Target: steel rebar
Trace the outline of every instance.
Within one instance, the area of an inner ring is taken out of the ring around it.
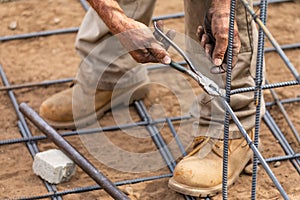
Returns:
[[[290,44],[282,45],[279,47],[283,50],[288,50],[293,49],[300,48],[300,43],[293,43],[295,44]],[[276,51],[277,50],[273,47],[268,47],[270,48],[265,48],[265,53],[272,52]]]
[[[10,90],[21,89],[35,87],[43,86],[47,86],[57,84],[68,83],[74,81],[74,78],[64,78],[66,79],[62,79],[56,80],[46,81],[34,83],[16,84],[17,85],[4,86],[0,87],[0,91],[5,91]]]
[[[152,18],[152,21],[164,20],[168,19],[172,19],[181,18],[185,16],[184,12],[178,12],[180,13],[175,13],[166,15],[158,16]]]
[[[266,162],[270,162],[281,161],[285,160],[298,159],[300,158],[300,153],[291,155],[280,156],[268,158],[265,159]]]
[[[19,108],[22,113],[40,130],[45,134],[60,148],[84,171],[98,184],[111,196],[116,199],[125,200],[130,199],[122,192],[99,170],[98,170],[82,155],[69,143],[59,134],[50,126],[32,109],[25,103],[21,103]]]
[[[89,8],[90,7],[86,0],[79,0],[81,4],[85,11],[87,11]]]
[[[229,27],[228,34],[227,63],[226,83],[225,88],[226,92],[226,96],[225,99],[228,104],[230,104],[231,79],[232,63],[233,59],[232,54],[233,56],[233,49],[234,33],[235,11],[236,2],[235,0],[231,0],[230,5]],[[228,111],[226,109],[225,115],[224,126],[223,147],[223,163],[222,184],[222,196],[224,200],[228,200],[228,151],[229,131],[229,127],[230,121],[229,117],[230,115]]]
[[[124,124],[116,126],[111,126],[100,128],[90,129],[86,130],[82,130],[66,132],[61,133],[62,136],[65,137],[77,135],[82,135],[95,133],[100,132],[114,131],[118,130],[127,129],[139,126],[145,126],[149,123],[147,122],[142,122],[131,123],[129,124]],[[35,136],[23,138],[17,138],[4,140],[0,140],[0,146],[2,145],[6,145],[18,143],[27,142],[38,141],[47,139],[48,138],[44,135],[37,135],[39,136]],[[190,116],[182,116],[178,117],[169,117],[170,121],[186,120],[190,118]],[[166,123],[166,121],[165,117],[161,119],[153,120],[152,124]]]
[[[47,36],[61,34],[75,33],[78,32],[79,28],[77,27],[71,27],[73,28],[68,28],[62,29],[52,30],[36,32],[21,34],[8,36],[4,36],[0,37],[0,41],[4,42],[5,41],[15,40],[20,39],[27,39],[36,37]]]
[[[290,2],[294,0],[268,0],[267,2],[268,4],[273,3],[277,3]],[[254,3],[253,1],[253,6],[259,6],[260,4],[260,2],[259,1],[255,1]]]
[[[296,103],[300,101],[300,97],[295,97],[297,98],[292,98],[280,100],[278,101],[282,104],[295,103]],[[267,102],[266,105],[267,107],[276,105],[276,102]]]
[[[264,33],[261,27],[259,28],[258,39],[257,50],[256,69],[255,84],[256,90],[254,93],[254,101],[256,105],[255,120],[255,128],[254,141],[253,141],[256,148],[258,148],[259,142],[259,136],[261,120],[261,109],[262,89],[263,77],[264,55],[264,46],[265,42],[264,37]],[[251,195],[251,199],[254,200],[256,199],[257,177],[258,158],[254,153],[253,155],[253,163],[252,178]],[[260,19],[265,26],[266,22],[267,2],[266,0],[261,0],[260,3]]]
[[[186,156],[187,154],[181,142],[179,136],[178,138],[178,134],[177,134],[172,122],[170,119],[171,118],[166,118],[167,120],[166,119],[169,128],[179,148],[183,156]]]
[[[296,80],[292,80],[294,81],[289,81],[276,83],[268,84],[262,86],[261,89],[266,90],[264,89],[276,88],[280,87],[291,86],[297,85],[300,83]],[[247,87],[245,88],[240,88],[232,90],[231,91],[231,95],[240,93],[251,92],[256,90],[256,87]]]

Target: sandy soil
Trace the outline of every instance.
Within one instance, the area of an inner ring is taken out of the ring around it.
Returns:
[[[4,69],[11,84],[17,84],[74,77],[80,60],[74,49],[74,41],[76,33],[12,41],[0,43],[0,62]],[[11,35],[39,31],[73,27],[79,26],[85,12],[78,1],[64,0],[49,0],[45,1],[31,0],[0,3],[0,15],[1,21],[0,36]],[[32,159],[25,144],[0,145],[0,199],[8,199],[43,194],[47,192],[40,178],[33,174],[32,168]],[[295,3],[269,4],[268,15],[268,26],[280,44],[290,44],[299,42],[300,32],[300,3]],[[84,139],[74,135],[67,139],[99,169],[113,181],[118,181],[136,178],[170,173],[166,166],[155,171],[139,173],[125,173],[108,167],[103,164],[92,155],[84,144]],[[171,116],[181,116],[180,104],[170,89],[156,85],[144,101],[148,109],[157,104],[163,107],[164,113],[154,112],[152,117]],[[134,192],[131,198],[146,199],[184,199],[181,195],[167,188],[168,178],[130,185]],[[21,137],[17,125],[17,118],[12,105],[6,93],[2,92],[0,99],[0,136],[1,140]],[[270,163],[271,168],[291,199],[300,199],[299,175],[290,162],[281,162],[280,167],[274,167],[274,163]],[[15,92],[18,102],[26,102],[37,111],[41,102],[55,93],[69,87],[69,83],[56,86],[19,90]],[[143,152],[156,148],[149,137],[130,141],[121,131],[107,133],[113,143],[129,151],[136,152]],[[278,55],[274,53],[266,53],[267,78],[271,83],[282,81],[293,80],[291,75]],[[283,199],[261,166],[258,174],[257,199]],[[284,155],[282,149],[265,124],[261,126],[261,139],[264,157],[270,157]],[[229,191],[229,199],[250,199],[251,177],[243,173],[235,184]],[[95,185],[92,179],[87,176],[82,170],[78,169],[74,177],[68,182],[57,185],[59,190],[65,190],[80,187]],[[155,15],[183,12],[183,1],[173,0],[166,1],[158,0]],[[300,148],[279,111],[275,106],[269,110],[293,147],[298,153]],[[104,191],[93,191],[92,192],[67,195],[63,199],[111,199]],[[300,129],[299,115],[300,109],[299,102],[284,106],[299,132]],[[294,86],[283,89],[276,89],[280,98],[291,98],[299,96],[299,87]],[[166,26],[180,32],[184,32],[184,20],[180,19],[166,20]],[[287,55],[300,72],[300,50],[288,50]],[[43,151],[55,147],[49,140],[38,141],[39,150]],[[108,113],[100,121],[102,126],[113,125],[112,114]],[[160,76],[161,79],[169,79],[175,75],[166,71],[162,73],[154,73],[153,77]],[[166,127],[159,127],[166,141],[170,141],[171,137],[170,131]],[[138,121],[138,116],[134,109],[130,108],[132,119]],[[15,21],[17,25],[16,30],[11,30],[8,25]],[[41,133],[30,125],[33,135],[40,135]],[[270,92],[266,91],[265,96],[267,101],[272,100]],[[195,84],[191,83],[195,88],[194,92],[199,94],[199,89]],[[222,199],[220,194],[212,199]],[[144,134],[142,130],[137,130],[140,134]],[[176,81],[169,83],[176,86]],[[267,46],[271,45],[267,41]]]

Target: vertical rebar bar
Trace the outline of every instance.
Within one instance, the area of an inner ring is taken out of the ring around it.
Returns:
[[[181,142],[179,137],[178,136],[170,118],[166,118],[166,120],[170,129],[171,132],[181,152],[183,156],[186,156],[187,154]]]
[[[229,31],[228,34],[228,45],[227,52],[228,50],[227,63],[226,86],[225,88],[226,90],[226,100],[229,105],[230,103],[231,80],[232,63],[233,59],[233,57],[232,59],[233,51],[234,30],[235,14],[235,6],[236,2],[235,0],[231,0],[230,7]],[[222,196],[224,200],[228,200],[228,185],[227,187],[228,179],[228,150],[229,130],[229,126],[230,122],[229,117],[230,117],[229,113],[226,108],[225,116],[224,131],[224,138],[223,159],[223,167],[222,188]]]
[[[263,77],[264,55],[264,33],[261,27],[260,26],[259,30],[257,50],[256,71],[256,75],[255,82],[256,90],[254,93],[254,101],[256,105],[255,125],[254,144],[256,148],[258,148],[261,117],[261,107],[262,89]],[[253,165],[252,180],[251,195],[251,199],[254,200],[256,199],[257,176],[257,172],[258,160],[255,154],[253,154]],[[266,18],[267,0],[261,0],[260,7],[260,19],[265,26],[266,22]]]

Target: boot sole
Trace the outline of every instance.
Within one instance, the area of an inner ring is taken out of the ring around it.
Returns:
[[[222,191],[222,184],[212,187],[208,188],[210,189],[195,187],[188,186],[177,182],[174,178],[171,178],[168,183],[168,187],[173,190],[179,193],[196,197],[200,197],[202,198],[215,196],[216,195]],[[228,181],[229,187],[233,184],[238,176],[237,176],[234,181],[233,179]]]
[[[211,197],[216,195],[222,191],[222,183],[213,187],[207,188],[192,187],[190,186],[179,183],[173,178],[173,177],[169,179],[168,186],[171,189],[175,191],[183,194],[192,196],[197,197],[203,197],[201,198],[207,197]],[[246,165],[250,160],[252,156],[252,153],[250,148],[248,154],[248,159],[244,160],[244,161],[241,166],[243,166],[235,171],[238,172],[234,174],[233,173],[232,178],[228,179],[228,180],[227,184],[229,189],[232,186],[239,176],[241,172],[242,172]]]
[[[135,87],[131,88],[130,90],[115,96],[114,97],[111,101],[109,101],[102,107],[97,110],[96,111],[97,120],[102,117],[105,113],[113,108],[121,105],[128,106],[134,102],[134,101],[143,99],[148,93],[149,91],[149,81],[147,80],[140,84]],[[95,122],[95,118],[94,113],[91,113],[91,114],[79,119],[76,119],[76,124],[75,121],[63,122],[59,122],[53,121],[46,119],[49,125],[50,125],[54,128],[59,129],[70,129],[83,128],[90,125]],[[123,100],[128,100],[128,94],[131,94],[132,91],[134,91],[129,101],[125,101]]]

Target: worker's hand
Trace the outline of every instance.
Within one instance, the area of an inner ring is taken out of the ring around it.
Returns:
[[[123,46],[128,50],[131,55],[136,61],[140,63],[155,62],[159,62],[165,64],[170,64],[171,60],[170,56],[166,50],[163,45],[158,42],[149,28],[145,25],[132,19],[128,18],[122,25],[123,31],[116,35],[119,39]]]
[[[207,55],[211,56],[213,62],[218,68],[213,68],[212,73],[221,73],[226,71],[227,65],[227,59],[226,55],[228,44],[229,19],[230,13],[230,1],[225,0],[213,0],[210,8],[206,16],[205,20],[204,27],[198,27],[198,36],[201,42],[201,46],[204,48]],[[238,54],[240,50],[241,44],[238,32],[237,25],[235,21],[234,32],[232,66],[234,67],[238,60]]]
[[[150,29],[145,25],[126,16],[123,10],[120,6],[117,1],[113,0],[87,0],[90,4],[98,14],[107,26],[112,34],[116,35],[119,39],[122,44],[136,61],[141,63],[154,62],[160,62],[164,64],[171,64],[171,58],[167,52],[159,43],[155,38]]]

